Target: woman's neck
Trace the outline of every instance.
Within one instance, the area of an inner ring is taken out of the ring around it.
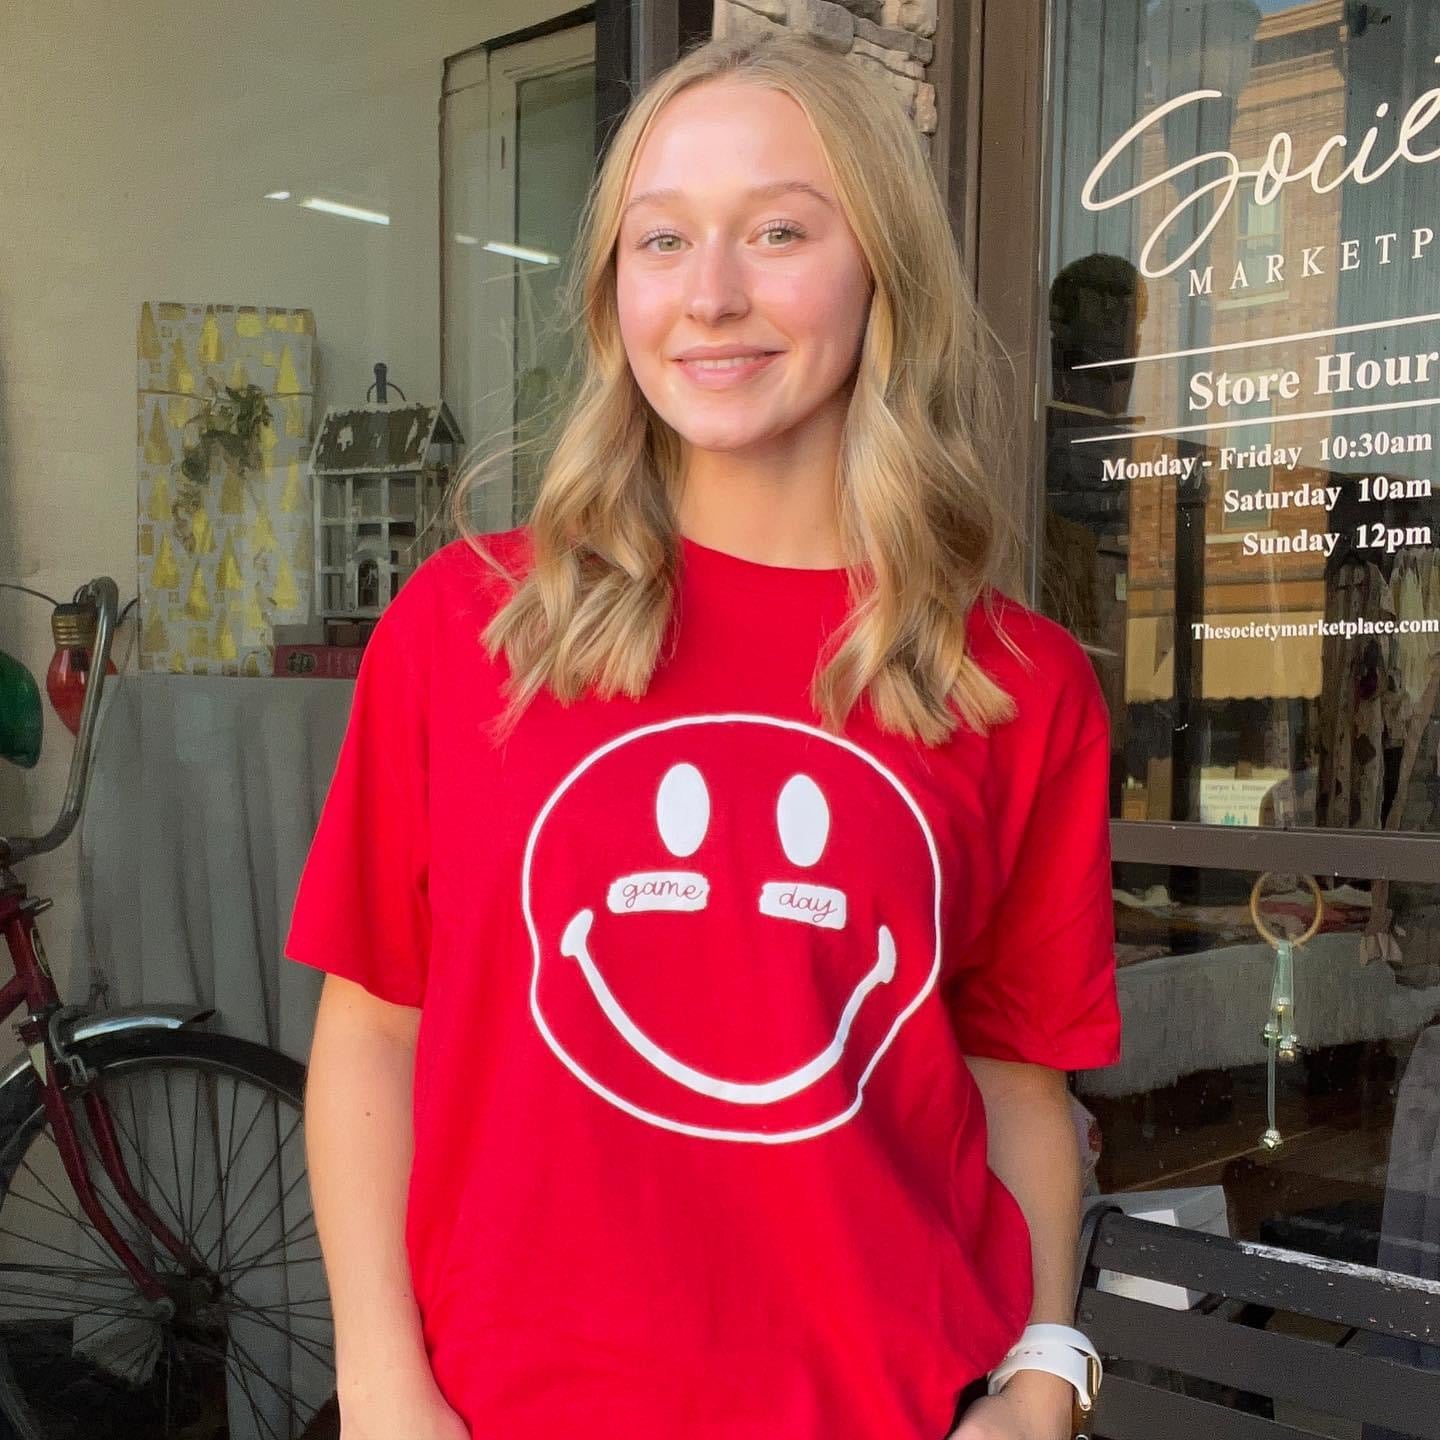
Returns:
[[[846,564],[836,507],[835,467],[837,446],[824,446],[819,453],[758,454],[688,449],[676,512],[681,533],[700,544],[764,564],[802,568],[831,568]]]

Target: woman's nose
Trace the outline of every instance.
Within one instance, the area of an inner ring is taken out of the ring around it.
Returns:
[[[694,252],[687,277],[686,308],[688,316],[707,325],[746,312],[749,304],[743,265],[727,243],[716,242],[699,245]]]

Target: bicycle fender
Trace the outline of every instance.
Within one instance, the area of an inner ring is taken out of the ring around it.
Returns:
[[[67,1045],[141,1030],[176,1030],[200,1023],[214,1015],[214,1008],[181,1005],[150,1004],[115,1008],[100,1012],[80,1014],[60,1022],[61,1039]],[[29,1056],[23,1055],[0,1073],[0,1097],[13,1084],[20,1083],[34,1071]]]

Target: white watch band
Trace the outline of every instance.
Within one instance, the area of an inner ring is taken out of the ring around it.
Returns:
[[[1070,1327],[1050,1324],[1035,1324],[1027,1327],[1019,1340],[990,1374],[987,1387],[989,1394],[995,1394],[1020,1370],[1031,1369],[1050,1373],[1068,1382],[1075,1389],[1081,1413],[1088,1413],[1095,1403],[1102,1375],[1099,1355],[1089,1340],[1080,1332]]]

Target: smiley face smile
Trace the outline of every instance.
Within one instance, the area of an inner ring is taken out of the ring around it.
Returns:
[[[595,912],[584,908],[573,917],[561,938],[560,953],[577,961],[596,1000],[615,1029],[636,1052],[667,1077],[697,1093],[736,1104],[764,1105],[793,1096],[816,1082],[839,1062],[859,1009],[872,989],[893,979],[896,967],[895,942],[889,929],[882,924],[878,931],[878,957],[871,969],[850,994],[831,1042],[809,1062],[785,1075],[763,1082],[740,1082],[724,1080],[684,1064],[660,1047],[634,1022],[610,990],[589,952],[589,936]]]

